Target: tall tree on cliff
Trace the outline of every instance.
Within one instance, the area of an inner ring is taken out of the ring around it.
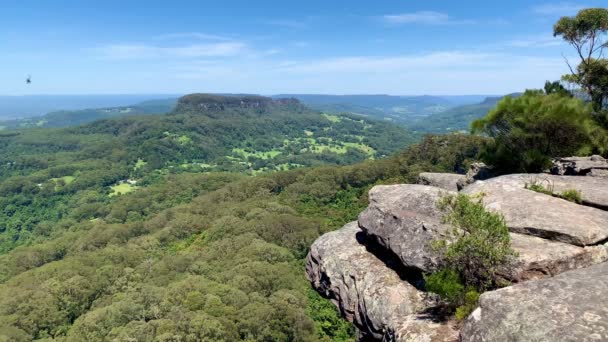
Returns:
[[[572,17],[562,17],[554,26],[554,36],[560,36],[576,49],[577,54],[580,59],[578,66],[574,67],[569,63],[571,74],[563,76],[563,80],[569,82],[577,84],[585,91],[591,100],[596,117],[604,126],[608,128],[608,111],[605,107],[608,103],[608,60],[603,55],[604,49],[608,49],[608,8],[590,8],[579,11],[577,15]]]

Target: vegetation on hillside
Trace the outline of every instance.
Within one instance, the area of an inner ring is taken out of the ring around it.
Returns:
[[[0,254],[19,245],[43,238],[49,234],[48,229],[73,218],[93,220],[106,217],[103,207],[116,194],[142,190],[163,180],[167,175],[185,172],[227,172],[253,174],[304,167],[336,164],[346,165],[391,154],[415,140],[403,129],[381,122],[376,122],[348,116],[335,116],[331,118],[310,110],[295,102],[279,102],[264,98],[265,105],[260,107],[240,107],[240,98],[232,97],[230,101],[238,101],[231,107],[221,100],[225,97],[189,96],[174,113],[167,115],[155,115],[98,121],[84,126],[70,128],[13,130],[0,132],[0,204],[2,211],[0,218]],[[218,104],[224,108],[204,109],[199,105]],[[112,215],[119,222],[124,222],[125,217],[116,213]]]
[[[452,136],[430,136],[396,156],[349,166],[327,166],[303,168],[251,177],[230,173],[151,173],[138,190],[121,196],[108,197],[94,188],[73,189],[73,193],[56,194],[47,189],[52,196],[69,196],[61,218],[33,225],[36,237],[0,256],[0,336],[9,340],[53,339],[58,341],[151,340],[219,341],[352,340],[352,328],[339,318],[334,306],[311,291],[302,271],[303,258],[315,237],[354,219],[367,204],[367,190],[376,183],[412,182],[421,170],[450,172],[464,170],[469,162],[477,158],[483,138],[456,135]],[[48,154],[49,160],[61,158],[67,151],[60,150]],[[33,187],[23,186],[14,193],[26,197]],[[52,166],[54,176],[59,177],[70,169],[59,172],[58,166]],[[69,186],[76,184],[86,171],[82,171]],[[132,172],[132,162],[123,167]]]

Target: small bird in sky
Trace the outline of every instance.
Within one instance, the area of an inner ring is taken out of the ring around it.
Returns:
[[[26,79],[26,84],[31,84],[32,80],[31,82],[31,75],[28,75]]]

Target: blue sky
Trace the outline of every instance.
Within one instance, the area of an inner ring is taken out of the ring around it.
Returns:
[[[541,86],[548,79],[554,80],[567,71],[562,56],[572,56],[572,49],[552,36],[552,25],[561,15],[575,15],[580,8],[606,6],[605,1],[589,0],[582,2],[536,1],[432,1],[384,0],[232,1],[126,1],[3,0],[0,4],[0,94],[82,94],[236,92],[268,94],[283,93],[320,93],[333,94],[376,93],[406,95],[435,94],[503,94]],[[25,85],[24,78],[32,74],[33,84]]]

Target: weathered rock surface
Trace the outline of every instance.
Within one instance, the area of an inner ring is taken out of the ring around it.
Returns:
[[[438,323],[427,317],[422,313],[435,305],[435,299],[418,290],[407,282],[402,280],[399,275],[366,249],[364,245],[359,243],[357,235],[361,231],[354,221],[339,230],[325,234],[312,245],[307,260],[306,273],[314,288],[325,296],[331,299],[346,319],[354,323],[363,337],[376,339],[393,338],[399,341],[454,341],[458,334],[446,323]]]
[[[587,175],[602,176],[608,172],[608,161],[600,156],[595,155],[590,157],[576,157],[560,158],[553,161],[553,165],[550,170],[552,174],[561,175]]]
[[[543,174],[512,174],[499,177],[503,183],[510,182],[514,185],[524,189],[526,185],[535,184],[540,185],[556,194],[560,194],[567,190],[576,190],[580,192],[584,205],[592,206],[608,210],[608,178],[594,177],[584,177],[562,176]]]
[[[552,240],[559,241],[580,246],[595,245],[608,239],[608,211],[580,205],[561,199],[522,188],[521,183],[508,176],[502,176],[483,181],[479,181],[464,188],[462,192],[470,195],[483,194],[483,201],[487,209],[500,213],[504,216],[510,231],[529,235],[533,235]]]
[[[432,173],[426,172],[419,174],[417,183],[423,185],[428,185],[437,187],[445,190],[454,191],[458,191],[458,183],[467,180],[465,175],[446,173]]]
[[[516,341],[528,342],[539,341],[608,341],[608,263],[603,263],[587,268],[566,272],[552,278],[527,282],[484,294],[480,297],[479,306],[467,319],[461,331],[461,342]]]
[[[518,282],[549,277],[562,273],[569,270],[587,267],[594,264],[608,260],[608,249],[603,246],[584,247],[584,248],[559,242],[550,241],[537,237],[519,234],[515,233],[511,233],[511,247],[518,254],[512,267],[508,273],[503,275],[507,280]]]
[[[442,214],[437,207],[437,203],[444,195],[456,193],[435,187],[420,185],[403,184],[405,185],[376,186],[369,191],[369,207],[359,215],[359,225],[364,232],[379,245],[395,254],[405,266],[427,272],[433,270],[438,264],[438,256],[431,246],[432,241],[446,237],[446,233],[451,227],[442,223]]]

